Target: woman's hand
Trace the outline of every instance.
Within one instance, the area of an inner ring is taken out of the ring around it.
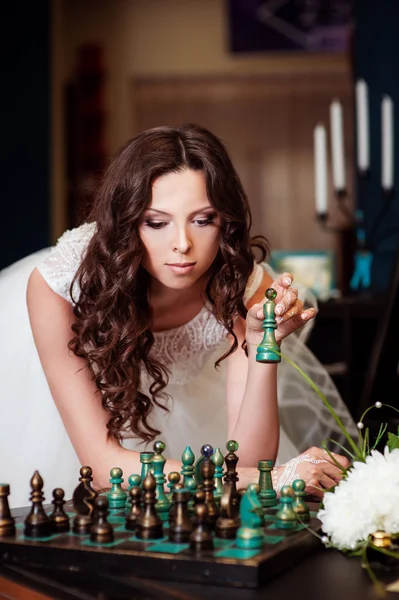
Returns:
[[[297,290],[291,287],[293,277],[291,273],[283,273],[269,286],[276,290],[277,294],[275,311],[277,326],[275,333],[275,339],[278,344],[281,340],[302,326],[316,315],[316,310],[312,308],[304,310],[304,306],[302,301],[298,299],[298,294]],[[259,345],[263,338],[263,331],[262,326],[264,317],[263,308],[266,298],[260,303],[254,304],[248,311],[246,322],[246,339],[248,344],[255,345]]]
[[[295,479],[301,479],[305,481],[306,485],[305,490],[307,494],[318,498],[322,498],[324,493],[336,485],[343,477],[345,471],[350,465],[349,460],[344,456],[334,453],[330,456],[327,451],[316,447],[312,447],[302,454],[283,465],[274,469],[272,473],[274,488],[279,492],[284,485],[291,485]]]

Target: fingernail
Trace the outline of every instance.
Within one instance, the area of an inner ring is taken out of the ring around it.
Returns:
[[[276,306],[275,311],[277,314],[281,315],[283,312],[284,311],[284,307],[280,304]]]
[[[290,278],[286,277],[282,280],[288,285],[291,285],[292,281]]]
[[[304,320],[308,319],[311,316],[305,313],[302,313],[301,315],[301,319]]]
[[[278,324],[282,322],[283,321],[283,317],[277,317],[276,319],[276,323]]]

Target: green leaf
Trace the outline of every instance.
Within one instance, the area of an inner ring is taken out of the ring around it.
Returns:
[[[394,434],[390,432],[388,432],[388,440],[387,445],[390,452],[395,449],[398,448],[399,448],[399,436]]]

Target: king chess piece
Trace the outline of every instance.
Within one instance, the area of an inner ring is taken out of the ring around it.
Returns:
[[[277,363],[281,362],[280,349],[276,341],[274,332],[277,327],[275,315],[275,300],[277,293],[274,288],[268,288],[265,293],[266,301],[263,306],[264,318],[262,327],[264,330],[264,336],[262,342],[257,348],[256,361],[262,363]]]

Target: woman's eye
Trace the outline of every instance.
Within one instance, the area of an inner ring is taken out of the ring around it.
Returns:
[[[147,221],[149,220],[145,221],[145,225],[154,229],[160,229],[167,225],[167,223],[166,222],[156,221]]]
[[[214,223],[215,218],[216,217],[212,216],[205,219],[197,219],[194,221],[198,226],[203,227]]]

